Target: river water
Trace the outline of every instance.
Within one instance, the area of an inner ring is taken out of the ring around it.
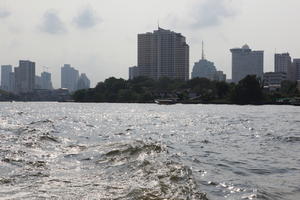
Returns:
[[[291,106],[242,106],[220,105],[181,105],[163,106],[147,104],[97,104],[39,103],[0,103],[0,199],[89,199],[162,200],[166,199],[183,200],[263,199],[270,200],[300,200],[300,108]]]

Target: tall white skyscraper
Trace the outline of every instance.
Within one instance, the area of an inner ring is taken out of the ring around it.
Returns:
[[[256,75],[256,76],[261,78],[263,77],[264,65],[264,51],[252,51],[249,47],[248,45],[245,45],[241,48],[235,48],[230,50],[232,54],[232,82],[237,83],[248,75]]]
[[[19,63],[19,67],[16,67],[15,70],[15,92],[18,93],[26,93],[33,92],[33,91],[35,88],[35,63],[27,60],[20,60]]]
[[[189,80],[189,47],[184,36],[179,33],[174,32],[169,30],[165,30],[159,27],[157,31],[156,29],[153,33],[146,33],[138,35],[138,60],[139,76],[144,76],[149,77],[154,79],[158,79],[162,77],[166,77],[174,79],[185,80]]]
[[[73,91],[77,90],[77,84],[79,77],[79,71],[75,69],[68,64],[65,64],[61,69],[61,88],[65,88],[69,89],[70,92],[75,92]]]
[[[1,68],[1,89],[5,90],[6,91],[11,91],[10,82],[10,73],[12,73],[12,66],[10,65],[2,65]]]

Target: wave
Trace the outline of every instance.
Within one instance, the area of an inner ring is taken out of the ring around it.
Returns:
[[[206,194],[199,192],[191,169],[178,162],[172,161],[166,146],[158,143],[149,143],[141,141],[135,141],[128,143],[119,143],[111,144],[105,147],[109,149],[112,148],[114,149],[103,153],[100,158],[96,162],[96,164],[100,165],[105,169],[105,173],[111,184],[109,185],[121,187],[122,191],[112,199],[142,199],[149,200],[153,199],[158,200],[168,199],[207,200]]]

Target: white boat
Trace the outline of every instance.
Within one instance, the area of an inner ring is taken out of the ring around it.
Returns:
[[[170,105],[175,104],[178,102],[174,99],[156,99],[155,102],[156,103],[160,105]]]

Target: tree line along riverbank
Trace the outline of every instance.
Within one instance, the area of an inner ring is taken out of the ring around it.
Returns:
[[[177,102],[182,103],[204,103],[227,104],[252,104],[256,105],[265,104],[283,104],[288,103],[280,100],[281,99],[298,99],[300,95],[296,82],[284,81],[281,84],[281,88],[275,91],[265,90],[261,81],[255,76],[250,76],[250,75],[241,80],[238,84],[214,81],[204,78],[197,78],[186,81],[177,80],[166,78],[162,78],[158,80],[154,80],[146,77],[138,77],[132,80],[117,79],[113,77],[109,78],[102,82],[99,82],[95,88],[76,91],[72,96],[76,102],[101,102],[124,103],[153,103],[155,99],[176,99]]]

